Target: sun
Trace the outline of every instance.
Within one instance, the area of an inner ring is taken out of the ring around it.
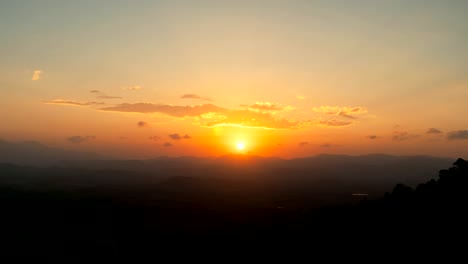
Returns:
[[[246,146],[245,142],[240,141],[236,143],[236,148],[238,151],[242,151],[245,150]]]

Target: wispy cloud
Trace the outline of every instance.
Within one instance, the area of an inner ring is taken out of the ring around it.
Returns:
[[[171,147],[174,145],[172,143],[166,142],[163,144],[163,147]]]
[[[151,136],[147,139],[151,140],[156,141],[160,140],[160,137],[158,136]]]
[[[365,138],[367,138],[371,140],[374,140],[380,138],[376,135],[370,135]]]
[[[444,133],[440,130],[436,128],[429,128],[426,133],[427,134],[442,134]]]
[[[318,121],[318,125],[320,126],[331,127],[339,127],[348,126],[354,123],[355,122],[349,121],[345,121],[334,119],[330,119],[332,120],[326,120]]]
[[[309,145],[309,142],[299,142],[298,145],[299,147],[303,147]]]
[[[31,80],[35,81],[40,79],[43,72],[42,70],[34,70],[32,76]]]
[[[95,139],[97,137],[93,136],[72,136],[66,139],[68,140],[68,141],[75,144],[80,143],[86,142],[86,141]]]
[[[59,99],[56,99],[52,100],[47,100],[42,102],[45,104],[63,105],[80,106],[88,106],[99,105],[103,105],[106,103],[102,102],[81,102],[70,100]]]
[[[307,98],[304,96],[299,95],[295,97],[299,100],[304,100]]]
[[[148,125],[147,122],[143,121],[139,121],[137,124],[138,127],[141,128],[146,127]]]
[[[420,137],[420,135],[414,134],[410,134],[409,132],[405,131],[395,131],[393,137],[392,135],[392,140],[397,141],[404,141],[412,139],[416,139],[416,138]]]
[[[322,106],[318,107],[314,107],[313,110],[315,112],[331,115],[334,115],[352,119],[356,119],[357,118],[355,115],[363,114],[368,112],[367,108],[361,107],[349,107],[329,106]]]
[[[133,91],[138,91],[142,89],[142,87],[138,85],[133,85],[135,86],[128,86],[122,87],[122,90]]]
[[[179,135],[181,134],[175,133],[173,134],[169,134],[169,137],[173,140],[189,139],[192,137],[190,136],[187,134],[186,134],[183,136]]]
[[[268,102],[256,102],[255,104],[249,105],[241,105],[242,107],[246,107],[250,110],[252,111],[263,112],[271,112],[289,110],[293,110],[294,108],[295,107],[288,106],[284,106],[279,104]]]
[[[122,97],[115,96],[111,96],[104,93],[98,90],[91,90],[90,93],[98,94],[97,95],[96,99],[97,98],[102,99],[122,99]]]
[[[180,140],[181,138],[181,136],[179,134],[175,133],[176,134],[169,134],[169,137],[173,140]]]
[[[104,99],[122,99],[122,97],[114,96],[104,95],[101,95],[97,96],[97,98]]]
[[[456,131],[451,131],[447,133],[447,139],[450,140],[464,140],[468,139],[468,130],[460,130]]]
[[[323,143],[325,144],[321,144],[320,147],[325,148],[329,148],[333,147],[333,145],[329,143]]]
[[[180,97],[180,98],[185,99],[195,99],[207,101],[213,101],[213,100],[207,97],[203,97],[195,94],[185,94]]]
[[[214,112],[225,112],[226,109],[210,104],[199,105],[193,106],[179,106],[163,104],[140,103],[128,104],[130,103],[126,103],[111,107],[102,108],[99,110],[108,111],[124,112],[147,113],[160,113],[172,116],[179,117],[193,117],[200,116],[207,113]]]

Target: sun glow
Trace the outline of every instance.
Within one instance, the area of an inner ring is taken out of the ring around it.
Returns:
[[[242,151],[245,150],[246,146],[245,142],[241,141],[240,141],[236,143],[236,148],[238,151]]]

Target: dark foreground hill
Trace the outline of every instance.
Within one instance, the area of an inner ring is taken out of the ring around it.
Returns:
[[[61,168],[42,168],[24,167],[8,164],[1,164],[0,207],[2,212],[1,225],[4,229],[3,237],[14,240],[42,243],[49,240],[58,241],[79,241],[109,245],[141,242],[150,243],[167,243],[171,241],[237,241],[241,243],[281,244],[296,243],[340,243],[344,244],[397,239],[407,241],[429,239],[436,236],[463,235],[466,230],[466,223],[468,164],[460,158],[448,169],[439,171],[439,179],[431,180],[414,188],[399,184],[390,192],[377,199],[364,199],[351,196],[347,186],[334,185],[329,182],[309,182],[267,181],[263,178],[235,180],[231,178],[182,176],[165,178],[155,178],[142,172]]]

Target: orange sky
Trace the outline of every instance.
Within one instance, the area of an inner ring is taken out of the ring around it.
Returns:
[[[69,149],[92,151],[112,157],[145,158],[164,155],[173,156],[191,155],[208,156],[240,153],[291,158],[326,153],[358,154],[377,153],[468,157],[468,109],[467,48],[468,28],[465,17],[468,5],[460,2],[443,3],[435,1],[411,2],[388,1],[370,4],[364,0],[351,5],[326,1],[256,2],[180,2],[162,1],[157,3],[137,2],[131,5],[113,2],[56,3],[27,1],[20,3],[0,3],[0,28],[2,35],[0,70],[0,139],[17,141],[36,140],[48,145]],[[246,148],[240,151],[235,146],[242,141]]]

